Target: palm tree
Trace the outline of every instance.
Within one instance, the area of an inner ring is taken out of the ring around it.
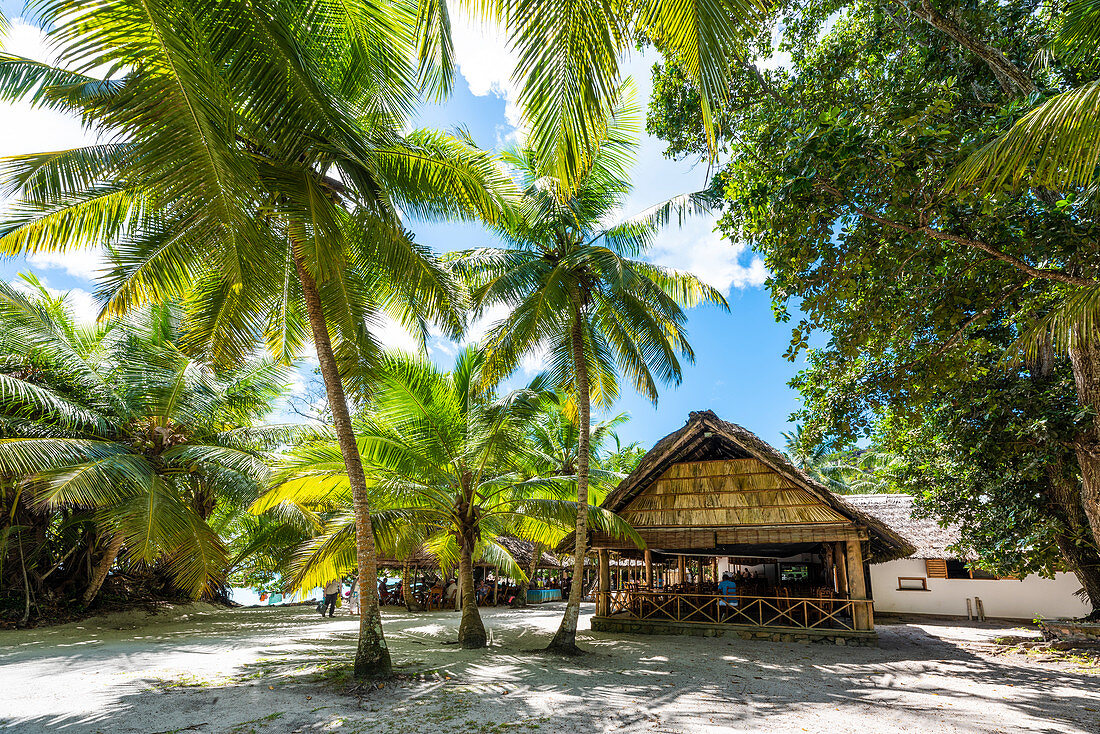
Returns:
[[[227,564],[225,548],[208,522],[220,500],[232,505],[256,494],[268,461],[260,448],[289,434],[283,427],[251,428],[251,423],[264,415],[286,384],[286,369],[270,361],[252,360],[237,369],[217,372],[185,356],[176,345],[179,323],[175,308],[141,309],[125,320],[84,327],[74,322],[70,310],[29,277],[36,296],[28,297],[0,283],[0,408],[5,436],[0,442],[0,474],[17,479],[29,505],[42,513],[76,512],[94,524],[101,552],[81,596],[84,604],[92,603],[124,547],[129,563],[162,563],[177,586],[195,597],[222,586]]]
[[[527,470],[534,476],[569,478],[577,476],[579,429],[575,402],[564,391],[541,391],[539,409],[530,425],[526,439],[533,461]],[[609,470],[603,466],[605,457],[604,444],[612,438],[619,443],[613,429],[629,420],[627,414],[619,414],[593,425],[590,433],[589,456],[589,503],[598,506],[606,495],[624,476],[613,468]],[[519,593],[520,603],[525,603],[528,581],[535,571],[543,550],[543,545],[536,542],[526,574],[529,579],[521,582]],[[573,583],[581,583],[582,579],[575,579]],[[535,380],[541,382],[541,377]]]
[[[899,491],[890,483],[890,476],[899,466],[898,456],[880,450],[853,448],[837,451],[820,441],[815,443],[799,423],[792,432],[784,432],[785,452],[794,465],[835,493],[844,494],[888,493]]]
[[[528,478],[524,470],[534,458],[525,441],[538,397],[525,389],[499,397],[485,391],[478,374],[484,357],[470,346],[459,354],[453,369],[447,374],[423,359],[398,355],[389,358],[380,376],[375,399],[357,438],[369,479],[375,530],[380,546],[407,551],[421,543],[446,567],[458,566],[462,609],[458,640],[464,648],[480,648],[486,645],[486,632],[478,611],[473,574],[474,561],[481,558],[514,578],[525,576],[499,538],[512,534],[546,544],[562,537],[576,514],[576,504],[568,500],[571,484],[550,478]],[[289,501],[313,509],[346,506],[347,494],[342,478],[331,474],[332,460],[325,461],[326,446],[309,445],[278,472],[276,487],[259,501],[254,509],[259,512]],[[334,517],[323,534],[306,546],[297,580],[303,588],[347,570],[351,558],[340,553],[347,544],[347,517]],[[593,524],[606,532],[637,538],[632,528],[612,514],[602,509],[593,513]],[[410,544],[410,527],[420,530]]]
[[[698,89],[704,126],[712,152],[717,140],[713,114],[730,93],[727,72],[731,63],[746,64],[736,53],[737,43],[746,26],[761,21],[770,4],[761,0],[716,0],[697,2],[602,0],[523,0],[516,2],[479,2],[464,0],[464,5],[503,24],[519,59],[514,75],[520,86],[519,97],[534,154],[544,171],[557,181],[560,195],[567,196],[584,178],[607,135],[607,125],[618,100],[618,90],[622,82],[620,60],[641,37],[649,39],[666,53],[675,56]]]
[[[259,342],[288,363],[312,337],[335,429],[354,492],[360,575],[373,579],[375,560],[365,479],[354,441],[347,388],[359,399],[379,351],[372,327],[391,317],[422,334],[433,320],[454,336],[460,330],[458,292],[430,255],[405,229],[402,214],[498,218],[510,186],[488,155],[462,140],[426,131],[403,132],[424,83],[439,79],[447,64],[445,19],[405,2],[278,0],[259,6],[249,0],[115,0],[91,6],[72,0],[58,0],[41,5],[40,13],[70,70],[9,56],[0,59],[0,97],[60,107],[79,115],[100,134],[100,145],[0,160],[0,187],[17,194],[15,210],[0,230],[0,253],[17,254],[95,244],[110,246],[113,266],[102,284],[109,314],[150,301],[183,298],[186,312],[185,348],[221,364],[239,364]],[[355,670],[356,677],[391,674],[374,584],[361,582],[363,603]],[[105,80],[90,75],[96,69],[112,70]]]
[[[641,394],[656,402],[658,381],[676,383],[681,379],[680,358],[694,359],[686,337],[684,308],[707,302],[727,307],[724,296],[692,275],[648,263],[639,259],[674,212],[703,206],[695,195],[664,203],[638,217],[608,227],[604,222],[614,215],[631,188],[627,176],[638,134],[638,112],[627,84],[597,155],[583,168],[574,189],[567,188],[530,148],[505,156],[522,181],[523,197],[516,216],[503,220],[497,229],[509,247],[460,253],[455,265],[471,283],[474,306],[477,311],[502,302],[511,314],[494,325],[486,338],[486,376],[494,381],[514,372],[525,355],[544,351],[549,382],[568,391],[576,403],[579,429],[576,468],[578,505],[573,579],[582,579],[587,540],[591,446],[590,405],[609,406],[618,396],[618,372],[627,374]],[[550,648],[573,653],[582,589],[574,583],[561,625]]]

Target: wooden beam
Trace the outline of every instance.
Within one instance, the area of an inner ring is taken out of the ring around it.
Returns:
[[[609,552],[606,550],[598,550],[598,583],[597,606],[597,614],[601,616],[609,616],[610,604],[610,599],[609,595],[610,589]]]
[[[764,545],[780,543],[809,543],[846,541],[852,539],[867,540],[869,536],[867,529],[849,525],[825,524],[821,525],[794,525],[706,528],[679,527],[649,528],[638,528],[639,534],[649,548],[674,550],[685,549],[713,549],[718,545]],[[596,532],[592,538],[592,547],[616,550],[636,550],[630,541]]]
[[[846,554],[846,548],[844,543],[833,543],[833,555],[837,587],[836,590],[842,597],[847,597],[848,593]]]
[[[645,582],[647,587],[651,589],[654,588],[653,581],[652,554],[650,550],[646,549],[644,553],[645,571]]]
[[[859,540],[850,540],[845,542],[846,550],[847,578],[850,598],[854,600],[868,600],[864,571],[864,564],[861,545]],[[855,606],[853,616],[855,630],[872,630],[873,622],[867,606],[862,604]]]

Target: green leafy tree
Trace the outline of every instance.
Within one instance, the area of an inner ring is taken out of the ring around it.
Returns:
[[[915,495],[918,509],[959,527],[961,551],[995,574],[1021,577],[1033,573],[1049,576],[1058,571],[1073,570],[1096,614],[1100,611],[1100,558],[1081,504],[1072,440],[1080,419],[1069,364],[1049,362],[1049,371],[1021,374],[993,371],[987,377],[947,389],[938,403],[917,418],[888,414],[875,425],[874,444],[896,457],[881,473],[891,485]]]
[[[724,143],[735,154],[714,179],[727,207],[720,226],[730,238],[747,240],[766,257],[776,314],[782,321],[797,317],[788,357],[806,353],[808,366],[794,381],[806,405],[800,414],[811,439],[843,448],[870,434],[883,414],[914,423],[944,405],[941,399],[977,381],[1029,381],[1034,365],[1020,364],[1015,344],[1071,295],[1094,285],[1098,225],[1087,207],[1040,187],[961,198],[950,189],[953,174],[966,159],[1032,107],[1035,96],[1079,86],[1084,70],[1058,58],[1043,67],[1028,64],[1053,40],[1051,26],[1040,2],[995,3],[973,0],[942,11],[930,2],[802,2],[783,5],[791,20],[784,30],[781,47],[791,55],[790,68],[765,71],[746,65],[730,68],[738,96],[721,114]],[[1068,360],[1076,393],[1076,432],[1059,434],[1073,450],[1076,465],[1064,470],[1076,487],[1067,516],[1086,513],[1095,547],[1100,527],[1100,474],[1096,473],[1097,351],[1087,344]],[[698,152],[706,135],[689,102],[688,82],[670,56],[650,110],[650,125],[676,144],[670,154]],[[1049,498],[1067,496],[1054,487],[1060,476],[1051,475],[1045,488]]]
[[[680,359],[694,357],[686,338],[684,308],[708,302],[727,307],[722,295],[693,276],[640,260],[659,230],[675,212],[702,206],[690,195],[661,205],[638,217],[611,226],[605,225],[631,189],[627,175],[637,138],[635,107],[629,85],[597,154],[582,171],[574,188],[569,188],[528,148],[505,156],[521,180],[523,196],[516,215],[502,220],[498,229],[508,247],[461,253],[456,265],[470,281],[476,311],[497,303],[507,305],[511,314],[493,325],[486,339],[486,377],[494,381],[513,373],[525,355],[544,350],[549,384],[567,390],[576,404],[579,429],[576,466],[578,511],[573,579],[582,579],[587,542],[592,404],[609,407],[617,397],[619,372],[625,373],[641,393],[656,402],[658,382],[680,382]],[[549,648],[570,653],[577,651],[575,639],[582,589],[573,584],[563,621]]]
[[[511,534],[547,545],[563,537],[577,514],[570,483],[550,477],[529,477],[524,470],[534,458],[526,441],[538,396],[524,389],[498,397],[485,391],[479,375],[484,356],[467,347],[450,372],[443,372],[425,360],[403,356],[389,358],[380,376],[374,401],[358,432],[358,443],[366,466],[378,545],[398,553],[422,545],[437,558],[444,569],[457,566],[463,608],[458,640],[464,648],[484,648],[487,637],[478,611],[473,574],[474,560],[485,560],[513,578],[525,576],[498,537]],[[276,486],[255,505],[258,513],[287,502],[311,509],[347,507],[348,496],[344,476],[332,474],[334,452],[332,444],[311,444],[294,453],[276,477]],[[349,569],[354,560],[347,552],[349,519],[346,513],[332,518],[321,535],[304,547],[296,582],[307,589]],[[592,524],[603,531],[638,539],[632,528],[611,513],[600,510],[592,512]]]
[[[160,564],[179,588],[196,597],[222,587],[228,563],[225,547],[209,522],[220,503],[238,507],[254,498],[266,472],[267,456],[261,449],[288,436],[286,427],[254,427],[286,385],[286,369],[269,361],[251,360],[234,370],[216,371],[188,357],[178,349],[179,323],[176,309],[161,307],[136,311],[129,319],[90,326],[76,324],[68,308],[31,279],[38,292],[30,298],[0,283],[0,405],[5,437],[0,440],[0,473],[15,480],[9,507],[25,506],[47,521],[46,533],[64,533],[64,525],[84,524],[92,531],[83,535],[85,555],[97,557],[90,576],[82,581],[81,601],[91,604],[125,548],[125,564]],[[72,551],[51,569],[71,570]]]
[[[0,97],[58,107],[80,116],[104,141],[94,146],[5,159],[0,166],[2,187],[16,196],[15,207],[0,231],[0,253],[22,254],[100,244],[110,247],[112,266],[102,285],[108,312],[117,313],[151,300],[184,299],[186,318],[184,347],[219,364],[237,364],[260,344],[287,362],[312,338],[336,432],[355,494],[363,597],[355,673],[359,677],[391,674],[374,584],[375,561],[362,466],[354,444],[349,398],[361,397],[378,352],[374,329],[386,316],[422,333],[433,320],[452,336],[460,330],[458,293],[431,256],[404,227],[403,214],[497,218],[510,186],[488,155],[462,139],[406,128],[423,86],[445,86],[448,36],[445,19],[425,6],[399,1],[327,3],[281,0],[259,7],[248,0],[111,0],[91,6],[71,0],[50,0],[36,7],[66,69],[6,55],[0,59]]]

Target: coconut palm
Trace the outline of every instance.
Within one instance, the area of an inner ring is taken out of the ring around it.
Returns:
[[[447,568],[457,565],[462,605],[459,640],[463,647],[480,648],[486,644],[486,632],[477,608],[473,576],[473,562],[481,558],[511,577],[525,577],[499,538],[509,534],[548,544],[564,536],[576,513],[571,484],[550,477],[530,478],[524,470],[534,458],[525,441],[537,396],[523,389],[499,397],[485,391],[478,374],[484,357],[470,347],[459,354],[453,369],[447,374],[421,358],[391,356],[381,373],[377,393],[357,437],[369,480],[378,543],[399,553],[421,544]],[[346,505],[347,493],[342,477],[333,474],[331,458],[325,462],[325,446],[310,445],[276,474],[278,485],[255,505],[258,512],[287,501],[313,508]],[[347,569],[354,559],[340,551],[347,546],[347,517],[335,517],[323,534],[305,547],[297,581],[303,588]],[[602,510],[592,513],[592,524],[605,532],[637,538],[633,530],[613,514]],[[410,544],[410,527],[419,530]]]
[[[746,63],[736,55],[736,43],[746,26],[759,22],[770,4],[761,0],[711,0],[707,2],[685,2],[678,0],[644,0],[635,3],[622,0],[518,0],[514,2],[478,2],[463,0],[464,5],[502,24],[519,59],[513,75],[519,86],[519,99],[533,152],[544,168],[558,183],[563,196],[582,180],[606,137],[607,126],[622,81],[620,61],[640,37],[647,38],[668,54],[675,56],[699,91],[702,116],[711,149],[716,149],[713,113],[728,96],[728,71],[731,63]]]
[[[528,469],[533,476],[568,478],[575,477],[577,470],[579,435],[576,406],[571,397],[563,391],[542,391],[538,410],[530,424],[526,438],[533,462]],[[589,447],[589,503],[599,506],[606,495],[625,475],[604,466],[604,459],[611,455],[604,451],[605,444],[612,438],[618,444],[614,429],[628,420],[627,414],[619,414],[592,426]],[[520,603],[525,603],[529,579],[534,573],[543,551],[542,544],[536,542],[526,574],[527,579],[521,582],[519,592]]]
[[[459,253],[455,266],[470,282],[476,312],[494,304],[506,304],[511,314],[492,326],[486,338],[486,376],[493,381],[513,372],[527,354],[544,353],[549,383],[568,391],[576,403],[579,429],[576,468],[578,505],[573,578],[583,578],[589,504],[591,405],[610,406],[618,395],[618,375],[624,372],[641,394],[656,402],[658,382],[679,383],[682,359],[694,359],[686,337],[684,308],[707,302],[727,307],[724,296],[692,275],[639,260],[672,214],[702,207],[698,197],[688,196],[659,205],[637,217],[608,226],[631,188],[627,174],[639,134],[638,113],[631,86],[626,84],[597,155],[585,166],[574,188],[567,188],[530,148],[516,151],[505,156],[521,180],[523,196],[517,216],[503,220],[497,229],[509,247]],[[573,653],[582,589],[574,583],[560,628],[550,648]]]
[[[1048,99],[1024,115],[1009,131],[975,153],[954,173],[951,186],[959,191],[977,185],[982,192],[994,192],[1004,188],[1017,189],[1024,185],[1045,187],[1059,192],[1075,188],[1087,188],[1095,195],[1100,161],[1100,80],[1093,80]],[[1057,32],[1050,51],[1062,60],[1079,68],[1086,73],[1100,71],[1100,0],[1070,0],[1055,20]]]
[[[360,574],[373,578],[375,562],[362,467],[354,444],[347,386],[357,398],[379,352],[374,329],[389,317],[422,334],[433,320],[451,335],[459,331],[457,292],[430,255],[405,229],[402,214],[497,218],[509,187],[490,157],[463,140],[426,131],[404,132],[424,81],[438,80],[447,63],[445,17],[400,1],[317,3],[307,0],[278,0],[259,6],[249,0],[109,0],[90,5],[72,0],[49,0],[37,7],[65,66],[54,67],[10,56],[0,59],[0,96],[63,108],[83,117],[102,141],[87,148],[15,157],[0,162],[0,188],[17,196],[12,215],[0,229],[0,252],[10,255],[96,244],[110,246],[112,266],[102,285],[110,314],[150,301],[183,298],[186,312],[185,348],[221,364],[239,363],[260,343],[285,362],[294,358],[311,337],[318,358],[335,430],[356,497]],[[373,583],[365,583],[355,675],[389,675],[391,668]],[[103,80],[92,73],[103,68],[111,73]]]
[[[40,513],[76,512],[75,522],[93,522],[100,553],[81,596],[85,604],[92,602],[124,548],[128,563],[163,564],[176,585],[196,597],[222,585],[227,563],[225,549],[208,522],[220,501],[237,505],[256,494],[268,461],[261,446],[287,437],[288,430],[281,427],[255,428],[250,424],[265,414],[286,383],[286,369],[268,360],[252,360],[237,369],[217,372],[187,357],[177,348],[178,320],[175,308],[142,309],[125,320],[93,325],[75,324],[70,310],[31,278],[34,297],[25,296],[7,284],[0,284],[0,404],[5,437],[0,440],[0,474],[19,481],[13,507],[22,501]]]

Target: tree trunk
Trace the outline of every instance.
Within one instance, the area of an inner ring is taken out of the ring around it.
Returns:
[[[1056,534],[1055,541],[1068,567],[1078,578],[1092,606],[1094,616],[1100,612],[1100,554],[1092,540],[1092,533],[1081,503],[1081,493],[1077,486],[1076,478],[1069,474],[1064,461],[1060,460],[1049,463],[1047,471],[1051,487],[1049,495],[1053,512],[1061,528]]]
[[[576,635],[583,589],[579,580],[583,578],[585,556],[587,551],[587,533],[590,415],[590,393],[585,355],[581,308],[578,302],[574,309],[574,320],[571,336],[577,395],[578,425],[577,478],[577,512],[575,528],[575,543],[572,582],[565,612],[559,628],[547,649],[551,651],[577,655],[580,651],[576,644]]]
[[[1093,544],[1100,548],[1100,531],[1100,337],[1082,337],[1078,333],[1076,343],[1069,351],[1079,402],[1082,407],[1091,408],[1094,413],[1087,428],[1080,433],[1073,443],[1081,474],[1081,503],[1091,528]]]
[[[527,569],[527,579],[520,584],[516,600],[515,606],[527,607],[527,593],[530,587],[531,581],[537,572],[537,568],[541,557],[543,546],[540,542],[534,542],[533,547],[532,556]]]
[[[83,595],[83,604],[88,605],[95,598],[108,575],[124,543],[124,535],[119,531],[114,531],[109,544],[102,557],[95,567],[88,586]]]
[[[476,649],[485,647],[487,642],[487,635],[478,608],[474,583],[472,555],[473,547],[464,538],[460,538],[459,584],[462,601],[461,619],[458,633],[460,646],[467,649]],[[464,536],[468,536],[470,530],[465,527],[462,531]]]
[[[354,666],[354,677],[359,678],[392,677],[392,664],[384,636],[377,587],[377,561],[363,465],[358,450],[342,381],[331,345],[327,324],[316,283],[295,249],[295,264],[301,283],[307,312],[336,433],[352,491],[356,530],[356,544],[360,594],[360,622],[359,637]]]

